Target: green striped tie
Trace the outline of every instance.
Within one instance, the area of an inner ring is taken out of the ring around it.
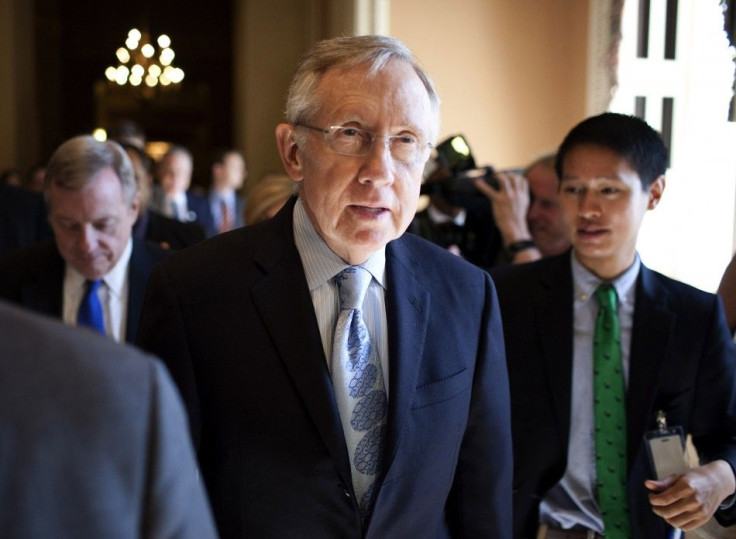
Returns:
[[[617,295],[614,287],[609,284],[603,284],[594,292],[600,307],[595,326],[593,354],[594,360],[594,402],[597,496],[603,519],[606,539],[624,539],[630,537],[628,512],[626,447],[627,443],[625,395],[625,387],[622,368],[619,326],[617,312]]]

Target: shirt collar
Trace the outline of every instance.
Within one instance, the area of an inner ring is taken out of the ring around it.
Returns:
[[[128,242],[119,259],[109,272],[100,279],[104,282],[111,294],[119,298],[122,297],[127,274],[127,270],[132,251],[132,237]],[[69,264],[66,264],[66,277],[74,288],[80,288],[84,286],[87,279],[79,272]]]
[[[464,226],[467,218],[467,212],[464,208],[459,211],[455,217],[452,217],[444,213],[434,206],[431,203],[427,208],[427,213],[431,221],[436,224],[441,224],[450,222],[460,227]]]
[[[571,263],[573,280],[574,296],[576,301],[586,302],[592,297],[599,285],[603,283],[604,281],[585,268],[577,259],[573,251],[571,254]],[[635,253],[635,258],[633,263],[624,272],[611,282],[615,289],[620,302],[625,303],[629,303],[633,301],[636,280],[640,271],[641,261],[638,253]]]
[[[178,192],[174,194],[165,196],[168,202],[173,202],[178,205],[182,206],[186,206],[187,200],[185,192]]]
[[[332,251],[317,232],[308,216],[299,197],[294,207],[293,217],[295,242],[301,258],[310,291],[314,290],[331,279],[349,265]],[[385,245],[369,257],[361,266],[368,270],[380,285],[385,288]]]

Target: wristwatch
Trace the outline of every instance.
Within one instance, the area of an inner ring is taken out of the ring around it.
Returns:
[[[520,252],[531,248],[535,248],[536,246],[533,240],[528,239],[521,240],[515,241],[505,247],[505,252],[506,256],[509,261],[513,260],[516,255]]]

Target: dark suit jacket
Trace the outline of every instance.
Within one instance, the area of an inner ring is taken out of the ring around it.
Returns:
[[[681,425],[691,435],[703,462],[721,458],[736,466],[736,355],[718,298],[652,271],[642,265],[637,282],[632,334],[627,402],[630,518],[634,537],[644,539],[666,538],[667,527],[664,521],[652,513],[643,482],[654,475],[649,468],[643,437],[645,432],[656,428],[655,415],[658,410],[665,411],[669,426]],[[569,252],[534,263],[492,270],[502,310],[511,389],[515,468],[514,483],[514,537],[535,537],[540,501],[547,491],[559,481],[566,469],[570,418],[573,341],[573,296]]]
[[[165,249],[179,250],[197,243],[205,239],[204,229],[196,222],[184,222],[171,218],[152,210],[143,211],[133,228],[134,237],[147,240],[157,244]]]
[[[73,329],[0,301],[0,500],[0,535],[4,538],[185,538],[198,539],[215,537],[214,527],[203,489],[198,479],[192,448],[186,436],[187,426],[181,401],[165,369],[151,358],[87,330]]]
[[[186,192],[187,206],[190,213],[190,220],[200,225],[204,229],[206,237],[212,237],[218,233],[210,207],[208,199],[204,197],[191,192]]]
[[[186,195],[187,208],[189,213],[188,218],[188,222],[194,222],[201,226],[205,233],[205,237],[212,237],[218,233],[210,207],[207,198],[192,192],[188,191]],[[162,189],[158,186],[154,186],[151,203],[151,208],[156,210],[165,215],[169,213],[166,208],[165,195]]]
[[[63,283],[65,268],[65,263],[54,242],[46,242],[13,252],[0,259],[0,297],[39,313],[58,318],[63,317]],[[162,249],[154,244],[134,239],[129,266],[129,285],[125,340],[130,343],[134,342],[137,335],[146,287],[150,273],[156,263],[168,256],[169,252]]]
[[[508,390],[500,321],[493,284],[485,272],[411,234],[388,244],[386,306],[389,342],[389,411],[385,471],[370,522],[363,531],[351,481],[347,450],[310,294],[292,232],[293,199],[274,219],[227,233],[173,255],[152,273],[138,343],[165,360],[185,399],[199,453],[200,466],[223,538],[250,537],[388,538],[469,536],[501,539],[510,537],[511,474]]]
[[[0,256],[6,252],[16,248],[28,246],[53,237],[47,219],[46,210],[43,197],[39,194],[26,191],[20,188],[0,184]]]

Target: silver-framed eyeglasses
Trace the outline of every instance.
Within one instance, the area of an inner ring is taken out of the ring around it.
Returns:
[[[401,135],[379,135],[360,128],[347,126],[330,126],[326,128],[321,128],[297,122],[296,126],[315,131],[323,134],[327,146],[336,153],[347,156],[365,156],[370,153],[375,140],[379,138],[385,139],[388,145],[390,153],[394,160],[405,163],[411,163],[417,161],[427,149],[431,150],[434,146],[430,143],[422,141],[414,135],[407,134]]]

